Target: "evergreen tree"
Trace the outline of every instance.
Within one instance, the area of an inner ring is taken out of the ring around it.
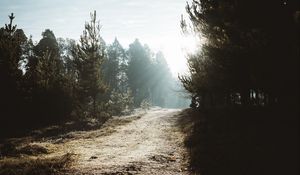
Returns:
[[[42,38],[35,47],[29,39],[27,46],[27,51],[25,55],[27,61],[24,88],[26,92],[25,96],[27,97],[26,105],[27,107],[26,111],[34,120],[49,123],[56,121],[61,120],[65,118],[69,115],[72,110],[73,103],[72,86],[71,86],[74,80],[70,80],[68,76],[66,76],[64,68],[64,63],[59,53],[59,49],[57,41],[55,36],[53,32],[48,29],[42,33]]]
[[[80,102],[86,105],[92,104],[91,112],[94,117],[97,115],[97,99],[98,95],[104,93],[107,87],[104,85],[101,73],[101,67],[103,63],[105,56],[105,52],[104,54],[105,48],[103,42],[100,37],[100,27],[99,23],[96,19],[96,10],[91,16],[91,21],[85,24],[85,28],[80,38],[80,42],[73,51],[74,62],[77,70],[79,91]]]
[[[0,28],[0,98],[0,102],[1,112],[0,116],[10,118],[7,116],[12,116],[20,110],[14,110],[20,108],[21,104],[20,105],[21,96],[20,92],[22,75],[22,70],[20,70],[20,63],[23,59],[22,57],[24,50],[23,46],[26,42],[27,38],[24,33],[22,29],[17,29],[17,25],[13,25],[13,20],[15,17],[13,13],[9,16],[10,20],[10,24],[6,24],[4,28]]]
[[[150,97],[149,86],[149,80],[152,75],[151,74],[151,54],[150,50],[146,47],[142,46],[140,42],[136,39],[133,43],[129,45],[129,48],[127,52],[128,54],[129,60],[127,72],[128,82],[133,94],[135,103],[135,106],[139,106],[142,101],[143,100]]]
[[[53,57],[57,57],[59,54],[59,50],[58,43],[54,34],[52,30],[47,29],[43,32],[42,33],[42,38],[39,42],[35,47],[34,49],[37,56],[43,56],[46,52],[50,52]]]
[[[103,65],[104,75],[104,79],[110,90],[109,91],[115,90],[118,91],[126,92],[127,87],[126,86],[127,77],[126,74],[127,59],[125,51],[117,39],[116,38],[112,44],[108,46],[107,51],[107,58]]]
[[[195,0],[192,4],[187,6],[187,11],[191,19],[194,31],[201,37],[207,38],[206,39],[201,51],[189,57],[190,77],[180,77],[184,85],[194,96],[194,101],[198,103],[214,105],[217,103],[233,103],[247,105],[251,104],[261,105],[274,102],[287,97],[287,93],[282,94],[282,90],[288,86],[278,83],[278,78],[283,79],[292,87],[297,84],[297,76],[295,76],[298,69],[293,65],[297,64],[297,52],[295,48],[297,44],[293,36],[296,36],[296,23],[292,20],[295,10],[291,2],[288,6],[280,1],[269,2],[253,1],[223,1]],[[289,57],[285,61],[281,60],[285,57]],[[254,14],[252,9],[256,9]],[[294,88],[293,93],[297,92]],[[290,93],[289,98],[293,96]]]
[[[151,75],[152,75],[148,81],[149,81],[151,97],[151,101],[153,105],[156,105],[162,107],[166,107],[167,103],[167,99],[170,98],[171,85],[172,77],[171,73],[169,69],[166,61],[162,52],[158,52],[155,56],[152,65]]]

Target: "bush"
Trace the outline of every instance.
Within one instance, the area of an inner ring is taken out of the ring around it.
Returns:
[[[140,107],[144,110],[145,110],[145,111],[150,109],[151,105],[150,100],[148,99],[144,99],[141,103]]]
[[[114,90],[113,90],[111,94],[110,99],[108,105],[109,103],[109,110],[112,115],[122,115],[131,113],[133,110],[133,99],[131,91],[129,89],[128,91],[124,93],[118,92]]]

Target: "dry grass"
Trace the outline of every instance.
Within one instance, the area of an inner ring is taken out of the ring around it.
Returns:
[[[177,125],[179,125],[179,126],[183,132],[183,133],[189,135],[192,130],[192,129],[195,124],[196,119],[197,121],[197,115],[196,117],[195,112],[190,109],[186,109],[184,110],[180,113],[178,114],[179,116],[179,120],[177,121]],[[200,122],[199,120],[198,122]]]
[[[0,144],[0,175],[53,175],[68,174],[76,163],[79,155],[77,155],[75,160],[75,154],[69,153],[74,151],[72,148],[85,145],[94,142],[95,137],[96,138],[107,136],[115,132],[117,127],[125,125],[142,117],[140,113],[136,113],[132,115],[119,117],[113,117],[107,120],[104,124],[100,124],[94,121],[85,123],[79,127],[80,123],[67,123],[60,126],[52,126],[32,132],[30,136],[19,138],[14,138],[8,139],[1,143]]]
[[[22,146],[19,150],[19,153],[22,154],[33,155],[46,154],[48,153],[48,149],[45,148],[45,147],[38,145],[32,144],[34,145],[27,145],[23,147]]]
[[[33,158],[29,157],[15,158],[5,158],[1,160],[0,161],[0,175],[52,175],[56,175],[63,174],[64,170],[70,165],[73,160],[73,155],[69,153],[60,156],[49,158]]]
[[[124,125],[129,123],[142,117],[140,116],[142,115],[129,115],[131,116],[121,117],[113,117],[109,119],[100,128],[96,130],[84,131],[73,131],[65,134],[59,135],[50,138],[52,143],[56,144],[60,144],[65,143],[72,140],[84,139],[88,139],[106,136],[110,135],[116,131],[116,127]]]
[[[19,145],[9,142],[5,144],[2,144],[0,147],[0,156],[5,157],[19,157],[22,155],[29,155],[33,156],[42,154],[46,154],[49,153],[49,150],[43,146],[36,144],[28,143],[24,143]]]
[[[71,151],[72,144],[81,145],[85,145],[92,139],[109,135],[115,132],[117,127],[127,124],[138,119],[142,116],[136,113],[135,115],[120,117],[113,117],[101,126],[97,123],[92,126],[87,127],[87,131],[84,127],[79,130],[76,130],[78,124],[71,123],[67,123],[64,125],[70,125],[74,130],[68,128],[64,129],[62,126],[55,126],[49,127],[33,132],[31,136],[20,138],[13,138],[6,140],[3,144],[0,143],[0,175],[54,175],[67,174],[70,169],[75,162],[75,154],[67,153]],[[88,130],[93,128],[96,130]],[[87,126],[86,124],[82,126],[83,127]]]

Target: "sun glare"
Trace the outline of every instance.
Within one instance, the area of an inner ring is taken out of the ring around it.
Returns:
[[[184,36],[180,34],[176,35],[173,35],[169,37],[165,37],[160,41],[162,42],[159,49],[161,49],[165,55],[167,61],[170,69],[175,77],[179,74],[183,74],[187,72],[187,63],[186,58],[187,60],[187,55],[190,54],[195,53],[197,49],[199,49],[200,45],[199,47],[200,42],[193,36],[192,35]]]
[[[196,52],[197,48],[198,50],[199,43],[199,41],[198,43],[196,37],[192,35],[187,35],[189,36],[182,36],[181,39],[181,49],[184,53],[188,54]]]

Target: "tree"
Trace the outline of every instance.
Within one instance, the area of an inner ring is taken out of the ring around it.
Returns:
[[[51,30],[47,29],[42,34],[42,38],[36,46],[33,45],[31,40],[28,41],[25,57],[27,59],[26,70],[23,83],[25,92],[24,96],[26,96],[26,112],[33,120],[48,123],[55,122],[63,119],[69,116],[73,108],[73,85],[75,80],[70,78],[69,74],[66,73],[64,61],[59,49],[57,40],[54,34]]]
[[[127,52],[129,59],[127,72],[128,82],[133,94],[135,102],[135,106],[139,106],[143,99],[149,98],[149,82],[151,75],[151,53],[149,48],[147,47],[143,47],[137,38],[133,43],[129,45],[129,48]]]
[[[111,93],[109,102],[108,102],[110,110],[109,112],[113,115],[117,115],[128,114],[132,112],[133,110],[133,97],[129,88],[127,92],[118,92],[113,90]]]
[[[158,106],[162,107],[166,107],[168,105],[167,103],[167,99],[170,98],[171,85],[172,77],[171,73],[168,67],[167,63],[163,54],[160,50],[155,56],[152,64],[151,73],[152,76],[150,77],[149,82],[151,98],[151,103]]]
[[[0,96],[1,116],[13,116],[13,112],[14,113],[18,112],[13,108],[20,108],[20,99],[21,95],[20,95],[22,72],[20,68],[20,63],[23,59],[22,56],[24,51],[23,47],[26,42],[27,38],[24,33],[22,29],[17,29],[17,25],[13,25],[13,20],[15,17],[13,13],[9,16],[10,20],[10,24],[6,24],[4,28],[0,28],[0,88]]]
[[[110,92],[114,90],[122,92],[126,92],[127,90],[127,84],[126,86],[127,80],[126,72],[127,62],[127,57],[125,51],[117,39],[116,38],[112,44],[108,46],[107,51],[107,58],[104,63],[103,65],[104,77],[105,81],[108,86],[110,90],[109,89]]]
[[[180,77],[185,87],[193,94],[194,98],[203,102],[210,101],[213,106],[216,101],[230,103],[240,103],[246,106],[251,104],[264,105],[268,103],[272,103],[287,97],[287,93],[282,94],[282,90],[287,87],[282,84],[278,84],[278,78],[286,80],[290,87],[295,87],[297,77],[296,72],[298,68],[293,65],[297,63],[296,41],[292,38],[296,35],[296,27],[292,17],[295,10],[292,2],[288,5],[284,4],[280,1],[269,2],[251,1],[224,1],[194,0],[192,4],[187,6],[187,10],[193,26],[193,30],[197,33],[199,37],[205,37],[206,41],[200,52],[189,57],[190,77]],[[289,58],[285,61],[281,61],[285,57]],[[252,9],[256,9],[254,14]],[[208,96],[210,100],[205,100]],[[289,98],[293,96],[290,93]],[[237,96],[240,98],[233,98]]]
[[[54,34],[51,30],[47,29],[42,33],[42,37],[40,40],[37,45],[33,45],[31,38],[28,41],[26,46],[27,50],[25,56],[27,60],[27,63],[25,67],[26,69],[26,75],[27,77],[33,79],[31,80],[36,82],[35,77],[37,74],[36,69],[37,71],[37,66],[43,59],[47,54],[46,58],[50,57],[52,58],[48,58],[54,63],[52,64],[56,64],[51,68],[56,69],[55,71],[57,75],[62,73],[63,69],[63,61],[60,56],[59,53],[59,49],[58,44],[56,38]]]
[[[103,63],[105,55],[104,53],[105,49],[103,45],[103,41],[101,41],[100,32],[100,26],[99,21],[96,20],[96,11],[93,12],[95,13],[91,14],[91,21],[85,24],[85,28],[80,38],[80,42],[73,51],[74,62],[77,70],[79,91],[80,96],[81,100],[80,100],[83,104],[88,105],[92,102],[92,115],[95,117],[97,114],[97,99],[98,95],[105,92],[106,86],[104,85],[101,73],[101,67]]]
[[[35,47],[34,49],[37,56],[42,56],[47,52],[52,53],[50,54],[54,57],[57,57],[59,54],[59,49],[58,44],[56,38],[54,34],[50,29],[46,29],[43,33],[42,31],[42,38],[39,42]]]

